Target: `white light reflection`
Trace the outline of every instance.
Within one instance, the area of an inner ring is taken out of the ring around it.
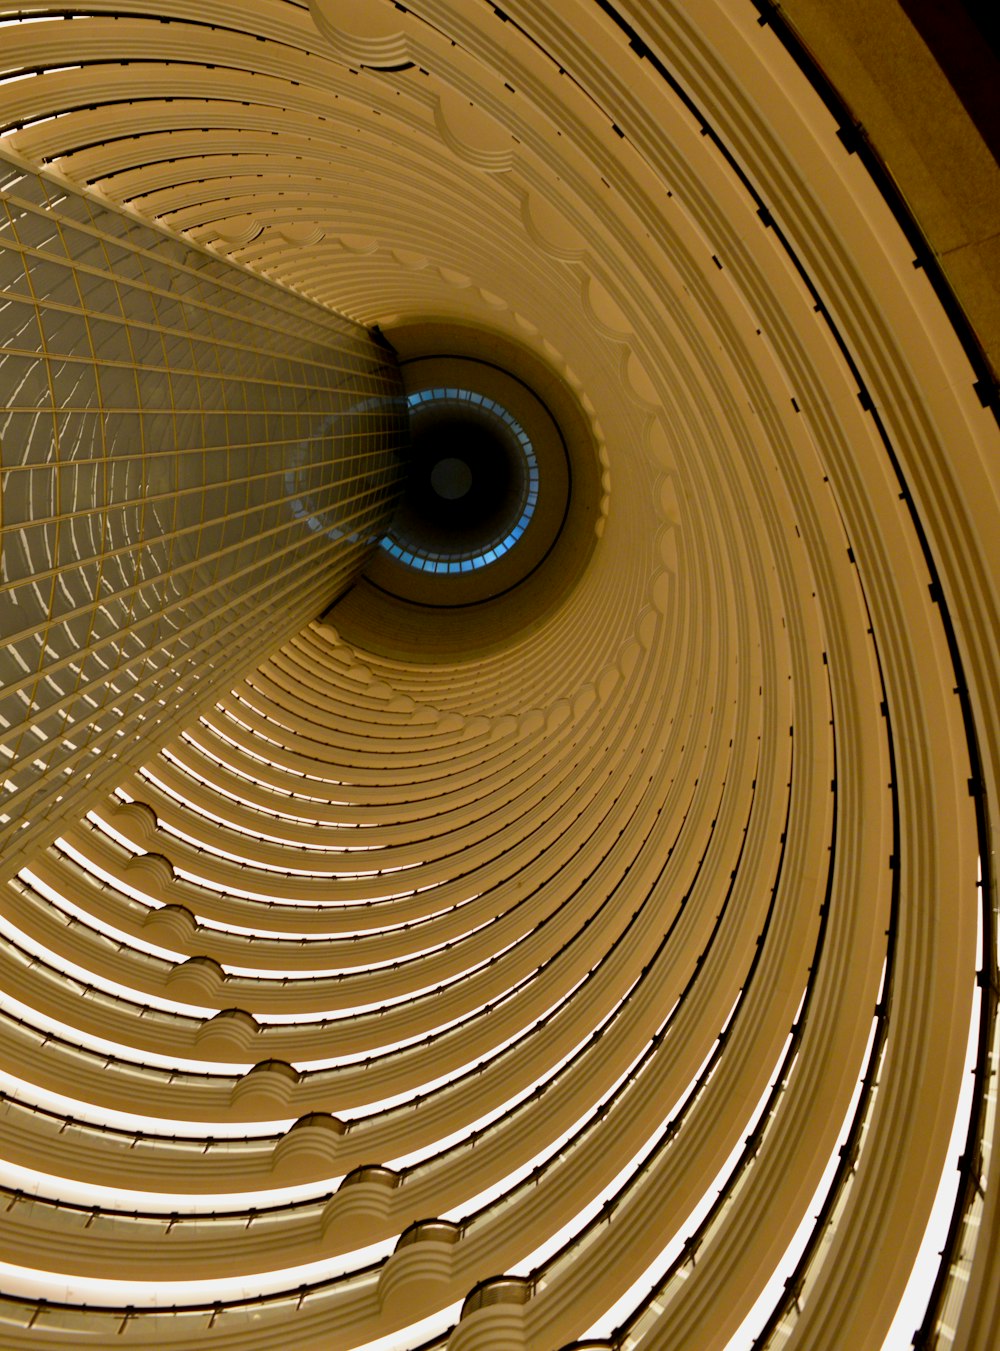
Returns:
[[[366,828],[380,823],[325,821],[319,818],[303,816],[280,810],[273,806],[265,806],[240,796],[195,770],[168,748],[163,748],[158,754],[179,772],[218,795],[247,809],[279,821],[323,827],[332,826],[348,829]],[[294,796],[288,791],[262,782],[234,769],[222,760],[217,760],[218,767],[228,769],[235,775],[268,793],[274,793],[286,797]],[[322,799],[304,798],[320,805],[347,805],[340,803],[325,804]],[[213,815],[201,806],[198,811],[209,817]],[[192,739],[186,738],[190,744],[206,754]],[[140,767],[139,776],[145,778],[148,771]]]
[[[581,1340],[609,1338],[615,1329],[629,1318],[639,1304],[662,1283],[668,1271],[683,1251],[688,1239],[706,1219],[716,1201],[721,1190],[744,1150],[746,1137],[755,1132],[782,1070],[792,1039],[790,1031],[778,1056],[767,1086],[747,1124],[739,1133],[730,1154],[683,1223],[664,1247],[624,1294],[582,1335]],[[560,1242],[551,1241],[542,1248],[557,1251],[580,1227],[580,1217],[576,1217],[556,1236]],[[537,1265],[541,1259],[532,1254],[533,1265]],[[594,1210],[595,1216],[600,1210],[599,1204]]]
[[[462,1306],[462,1300],[403,1328],[372,1341],[354,1345],[353,1351],[412,1351],[412,1348],[422,1346],[432,1339],[445,1336],[458,1321]]]
[[[841,1159],[841,1151],[850,1132],[861,1095],[878,1026],[878,1017],[873,1017],[864,1054],[861,1061],[861,1073],[856,1082],[835,1143],[818,1184],[795,1234],[753,1307],[727,1345],[727,1351],[743,1351],[754,1343],[768,1317],[784,1292],[786,1282],[795,1269],[814,1229],[817,1215],[832,1184]],[[886,966],[883,962],[883,981]]]
[[[178,1304],[227,1302],[280,1293],[304,1285],[349,1276],[389,1256],[396,1243],[396,1236],[343,1254],[290,1267],[238,1276],[222,1276],[193,1280],[129,1280],[42,1271],[6,1262],[0,1262],[0,1286],[6,1295],[38,1300],[54,1300],[77,1304],[91,1304],[148,1308],[172,1307]]]
[[[981,1003],[974,983],[968,1039],[956,1109],[943,1169],[925,1232],[904,1293],[882,1347],[882,1351],[909,1351],[915,1332],[922,1322],[944,1250],[961,1178],[959,1163],[969,1129],[975,1083],[974,1073],[977,1057],[981,1017]],[[981,967],[984,945],[982,906],[977,904],[977,970]],[[982,884],[980,860],[977,886]]]
[[[474,1069],[481,1069],[519,1041],[530,1035],[535,1028],[554,1013],[563,999],[568,1000],[587,977],[583,975],[569,991],[532,1022],[532,1026],[519,1029],[485,1054],[481,1054],[457,1067],[429,1081],[424,1082],[415,1088],[380,1100],[375,1104],[360,1108],[338,1108],[337,1114],[342,1120],[351,1121],[370,1116],[412,1100],[417,1093],[423,1095],[456,1080]]]
[[[89,1032],[36,1009],[5,993],[0,991],[0,1012],[38,1032],[59,1038],[70,1046],[104,1057],[109,1056],[125,1065],[137,1069],[186,1070],[194,1074],[211,1077],[218,1076],[232,1080],[247,1072],[253,1067],[254,1061],[232,1062],[218,1062],[190,1057],[164,1055],[143,1047],[130,1046]],[[210,1015],[218,1010],[208,1010]]]
[[[255,1185],[242,1192],[179,1192],[108,1186],[41,1171],[0,1160],[0,1185],[29,1195],[42,1197],[56,1203],[161,1214],[215,1215],[296,1203],[319,1197],[336,1189],[344,1174],[318,1178],[309,1182],[270,1188]]]
[[[241,897],[279,906],[341,909],[397,899],[416,894],[414,889],[401,892],[350,900],[328,900],[308,902],[269,893],[253,891],[231,885],[224,885],[175,867],[177,875],[217,895]],[[146,904],[158,908],[164,903],[150,896],[124,879],[113,874],[81,853],[64,837],[58,837],[53,843],[84,870],[118,890]],[[354,933],[370,932],[375,933],[387,932],[392,927],[405,928],[414,921],[404,921],[395,926],[367,930],[353,929]],[[260,929],[250,928],[241,931],[250,934],[260,934]],[[446,907],[437,913],[445,913],[453,907]],[[232,926],[232,932],[240,932],[239,926]],[[228,926],[217,924],[223,929]],[[416,890],[433,889],[429,887]]]
[[[343,787],[342,781],[308,774],[270,760],[258,752],[228,735],[205,718],[200,718],[202,725],[229,745],[247,757],[267,766],[283,775],[289,775],[312,782],[327,784],[337,787]],[[292,796],[306,800],[320,802],[332,801],[335,805],[350,805],[345,803],[337,804],[334,799],[312,797],[306,794],[293,793]],[[192,744],[197,745],[192,738],[186,737]],[[240,777],[251,778],[244,773]],[[259,781],[251,779],[254,783]]]
[[[369,874],[348,873],[316,868],[309,869],[269,863],[224,849],[213,843],[201,840],[161,817],[158,824],[160,830],[202,852],[265,872],[273,872],[281,875],[326,878],[334,878]],[[294,850],[302,856],[310,853],[347,854],[358,852],[388,852],[380,846],[358,846],[304,845],[260,832],[254,832],[233,826],[219,818],[213,818],[222,826],[253,840],[276,844],[284,849]],[[175,794],[169,794],[186,807],[191,806]],[[201,816],[198,812],[192,810],[192,815]]]
[[[469,1141],[471,1137],[513,1111],[537,1091],[555,1079],[569,1062],[579,1053],[594,1034],[588,1033],[558,1061],[548,1067],[545,1072],[491,1110],[448,1135],[425,1146],[387,1160],[385,1165],[400,1170],[415,1165],[444,1152],[455,1145]],[[461,1208],[465,1214],[494,1200],[492,1187],[466,1200]],[[606,1101],[632,1073],[645,1051],[641,1049],[600,1101]],[[595,1028],[595,1033],[600,1033],[620,1013],[620,1005],[608,1012]],[[462,1218],[455,1212],[447,1212],[440,1218]],[[639,978],[622,997],[622,1003],[627,1000]],[[676,1000],[663,1022],[668,1022],[677,1004]]]
[[[0,1068],[0,1091],[22,1104],[88,1125],[116,1130],[128,1135],[149,1134],[196,1140],[240,1140],[284,1134],[294,1123],[297,1118],[289,1117],[266,1121],[222,1121],[210,1119],[196,1120],[169,1115],[155,1116],[133,1111],[124,1111],[70,1097],[22,1079]],[[169,1105],[170,1095],[163,1095],[164,1107]]]
[[[347,853],[378,850],[385,851],[385,845],[352,845],[311,843],[307,846],[296,840],[271,834],[257,827],[251,829],[221,816],[199,805],[165,783],[145,766],[140,772],[141,777],[194,816],[218,824],[235,833],[250,839],[270,842],[285,848],[317,853]],[[161,817],[159,823],[160,828],[211,852],[243,861],[242,857],[223,850],[211,843],[198,841]],[[356,829],[352,826],[341,827],[338,823],[306,822],[314,830]],[[236,803],[250,810],[257,810],[254,805],[232,798]],[[254,866],[270,867],[256,862]],[[95,813],[88,813],[92,820]]]
[[[302,793],[271,784],[252,775],[245,769],[237,766],[215,752],[210,752],[189,732],[181,732],[181,739],[199,752],[212,767],[220,766],[242,780],[262,789],[291,799],[327,805],[349,806],[349,803]],[[202,726],[214,734],[227,745],[242,752],[244,748],[205,719],[200,719]],[[261,757],[248,752],[254,760],[266,764],[278,774],[295,773],[272,765]],[[300,778],[305,776],[295,775]]]
[[[81,966],[37,941],[0,915],[0,935],[5,937],[16,947],[47,965],[58,977],[69,977],[103,992],[112,998],[122,999],[132,1004],[141,1004],[175,1016],[190,1017],[210,1017],[219,1011],[217,1007],[196,1005],[166,998],[138,987],[128,986]],[[0,993],[0,1008],[6,997]]]
[[[28,868],[23,868],[17,875],[20,880],[44,897],[53,906],[114,941],[151,956],[174,962],[185,960],[188,954],[152,943],[120,929],[87,911],[63,895]]]

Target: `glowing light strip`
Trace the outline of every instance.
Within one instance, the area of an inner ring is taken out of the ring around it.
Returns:
[[[921,1244],[911,1270],[904,1292],[881,1351],[909,1351],[921,1322],[939,1268],[962,1175],[961,1170],[961,1154],[967,1137],[975,1087],[974,1071],[976,1065],[981,1017],[981,1003],[974,983],[966,1053],[964,1060],[961,1084],[943,1170]],[[982,967],[984,942],[982,922],[982,905],[977,905],[977,970]]]
[[[236,740],[203,716],[199,720],[202,725],[240,753],[280,773],[289,775],[312,782],[327,784],[337,787],[344,787],[341,780],[306,774],[291,767],[269,759],[255,749]],[[290,795],[304,800],[320,802],[329,802],[333,805],[351,805],[334,799],[319,798],[297,793]],[[260,782],[244,772],[241,776],[255,783]],[[192,739],[185,737],[195,745],[199,744]]]
[[[668,1271],[683,1251],[690,1235],[696,1232],[710,1211],[744,1149],[746,1138],[754,1133],[776,1084],[792,1041],[791,1031],[781,1048],[768,1083],[746,1125],[737,1134],[736,1141],[729,1155],[710,1184],[671,1238],[624,1294],[582,1335],[581,1340],[610,1338],[615,1329],[628,1319],[642,1302],[661,1285]],[[576,1227],[579,1221],[573,1220],[568,1228]]]
[[[41,895],[56,908],[75,918],[113,941],[153,957],[173,962],[184,961],[189,954],[149,942],[107,923],[68,899],[28,868],[23,868],[17,875],[19,879]]]
[[[718,1042],[716,1038],[703,1060],[683,1091],[679,1094],[670,1110],[650,1132],[646,1139],[606,1186],[556,1232],[552,1233],[510,1270],[513,1275],[529,1276],[535,1268],[553,1257],[569,1242],[580,1235],[590,1222],[598,1216],[606,1203],[614,1198],[629,1181],[640,1172],[647,1158],[668,1133],[674,1116],[691,1093],[696,1091],[698,1082],[714,1055]],[[743,1148],[742,1134],[737,1145],[737,1152]],[[711,1200],[715,1199],[714,1189],[710,1188]],[[543,1277],[538,1285],[543,1289],[545,1282]]]
[[[217,824],[241,836],[273,843],[286,848],[311,853],[348,853],[384,849],[379,845],[333,845],[320,842],[306,846],[298,841],[241,825],[226,819],[198,804],[163,782],[147,767],[141,767],[138,772],[141,777],[152,784],[161,792],[194,816]],[[162,818],[158,818],[161,828],[208,852],[217,853],[224,857],[239,859],[243,856],[231,853],[212,843],[197,840]],[[344,827],[336,823],[313,822],[305,823],[318,829],[355,829],[351,826]],[[257,810],[254,806],[230,795],[233,800],[251,811]],[[283,871],[265,863],[254,863],[259,868]],[[93,811],[88,814],[88,819],[102,819]],[[293,868],[283,870],[294,872],[300,871]]]
[[[377,1104],[359,1108],[338,1108],[337,1116],[345,1121],[351,1121],[374,1115],[393,1107],[409,1102],[417,1095],[423,1095],[458,1079],[473,1069],[482,1068],[488,1061],[492,1061],[531,1032],[538,1024],[544,1022],[559,1006],[563,998],[568,999],[588,977],[582,976],[566,994],[550,1006],[527,1028],[522,1027],[485,1053],[481,1053],[452,1070],[409,1091],[399,1093],[381,1100]]]
[[[616,1007],[611,1009],[597,1025],[593,1033],[589,1031],[558,1061],[548,1066],[537,1078],[488,1112],[430,1144],[385,1161],[387,1166],[399,1170],[417,1165],[444,1152],[455,1145],[460,1144],[510,1113],[555,1079],[593,1036],[611,1023],[620,1011],[621,1005],[631,994],[638,982],[638,977]],[[632,1072],[645,1051],[641,1049],[608,1091],[611,1095]],[[462,1209],[466,1212],[486,1204],[490,1198],[486,1191],[464,1201]],[[678,1004],[676,1000],[663,1022],[668,1022]],[[451,1213],[447,1213],[441,1218],[456,1218]]]
[[[115,981],[76,963],[38,941],[5,918],[0,915],[0,934],[25,952],[38,959],[60,976],[74,979],[84,986],[90,986],[112,997],[170,1014],[188,1017],[211,1017],[219,1009],[206,1006],[198,1006]],[[6,996],[0,992],[0,1008]]]
[[[364,906],[367,901],[383,902],[413,895],[419,891],[432,889],[441,883],[430,884],[426,887],[368,897],[363,900],[339,900],[325,899],[321,902],[309,902],[274,894],[253,891],[231,885],[227,886],[180,868],[174,868],[178,876],[218,895],[237,896],[278,906],[341,909]],[[58,837],[53,843],[86,872],[104,881],[117,890],[154,908],[160,908],[164,902],[144,892],[124,879],[112,874],[85,856],[63,837]],[[360,930],[354,931],[379,933],[387,930],[376,928],[368,931]],[[400,922],[396,928],[407,928],[407,922]],[[346,875],[357,878],[366,874]],[[386,873],[404,869],[387,869]],[[247,929],[248,934],[260,931]]]
[[[247,771],[211,753],[197,741],[192,733],[184,731],[180,739],[193,747],[208,760],[223,767],[236,776],[265,790],[293,800],[318,803],[322,805],[351,805],[347,803],[285,789],[256,778]],[[245,748],[212,724],[205,717],[199,720],[203,727],[215,734],[231,748],[243,752]],[[252,758],[282,773],[294,774],[300,778],[306,777],[293,770],[272,765],[263,758],[248,751]]]
[[[249,801],[221,785],[210,780],[187,764],[167,748],[162,748],[160,755],[182,773],[208,789],[213,793],[232,801],[246,809],[277,820],[320,827],[332,827],[344,829],[370,828],[379,824],[374,822],[353,822],[323,821],[318,818],[301,816]],[[294,796],[289,792],[264,783],[234,769],[219,758],[215,763],[228,769],[245,781],[252,783],[264,790],[288,797]],[[212,819],[217,819],[203,807],[199,807],[198,811]],[[186,737],[188,744],[200,748],[192,738]],[[319,799],[305,798],[306,801],[320,801]]]
[[[834,1146],[796,1232],[753,1306],[727,1344],[726,1351],[742,1351],[753,1344],[763,1325],[785,1290],[787,1281],[795,1269],[812,1233],[824,1198],[830,1190],[842,1157],[842,1150],[850,1133],[868,1070],[872,1049],[878,1029],[878,1018],[873,1017],[865,1050],[861,1060],[861,1074],[855,1084]]]

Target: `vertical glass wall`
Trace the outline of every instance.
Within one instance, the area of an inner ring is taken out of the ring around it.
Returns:
[[[35,835],[51,807],[96,785],[115,761],[131,760],[141,736],[161,736],[183,715],[334,600],[352,580],[384,532],[395,502],[406,411],[394,359],[364,328],[0,157],[0,464],[2,468],[2,573],[0,577],[0,852]]]

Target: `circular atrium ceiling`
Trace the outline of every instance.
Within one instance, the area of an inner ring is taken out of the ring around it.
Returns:
[[[997,1074],[998,464],[995,381],[925,243],[855,122],[771,5],[744,0],[213,0],[97,1],[78,11],[35,0],[5,12],[2,123],[11,419],[4,423],[4,586],[45,611],[35,623],[20,608],[2,709],[6,773],[37,775],[39,809],[3,812],[0,1181],[6,1192],[0,1335],[3,1346],[331,1351],[750,1351],[901,1351],[910,1344],[993,1351],[1000,1312]],[[881,54],[890,74],[851,85],[890,118],[885,153],[919,190],[943,174],[907,127],[929,101],[971,183],[991,185],[956,97],[894,2],[870,0],[853,38],[826,47],[838,72]],[[980,277],[944,188],[929,212],[958,271]],[[856,9],[788,2],[822,33]],[[977,192],[972,234],[995,239],[995,210]]]
[[[383,547],[407,567],[447,575],[477,571],[504,557],[518,542],[531,522],[538,499],[539,475],[537,459],[530,437],[504,406],[476,391],[452,386],[420,389],[407,396],[411,434],[410,460],[404,505],[398,509]]]
[[[527,343],[469,323],[405,324],[385,334],[398,352],[409,418],[410,440],[402,462],[402,492],[387,530],[358,582],[326,615],[348,641],[369,650],[437,663],[498,649],[538,628],[563,605],[591,563],[608,509],[607,474],[591,417],[580,395]],[[468,486],[450,499],[435,489],[435,473],[447,489]]]
[[[501,596],[524,581],[551,554],[573,506],[578,518],[584,510],[581,499],[588,478],[578,462],[575,505],[573,499],[572,448],[578,461],[591,450],[589,445],[569,447],[552,414],[524,382],[498,366],[466,356],[447,353],[402,361],[411,442],[405,455],[403,490],[388,530],[364,576],[373,587],[405,601],[437,607],[477,605]],[[475,346],[474,332],[460,335]]]

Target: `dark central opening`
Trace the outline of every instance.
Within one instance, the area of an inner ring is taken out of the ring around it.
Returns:
[[[451,502],[466,495],[472,485],[473,477],[472,472],[465,460],[455,457],[439,459],[431,471],[431,484],[437,495]]]
[[[495,413],[475,405],[444,399],[418,405],[411,410],[409,469],[404,495],[392,524],[392,537],[415,552],[449,556],[473,554],[504,539],[523,509],[527,478],[524,454],[516,437]]]

